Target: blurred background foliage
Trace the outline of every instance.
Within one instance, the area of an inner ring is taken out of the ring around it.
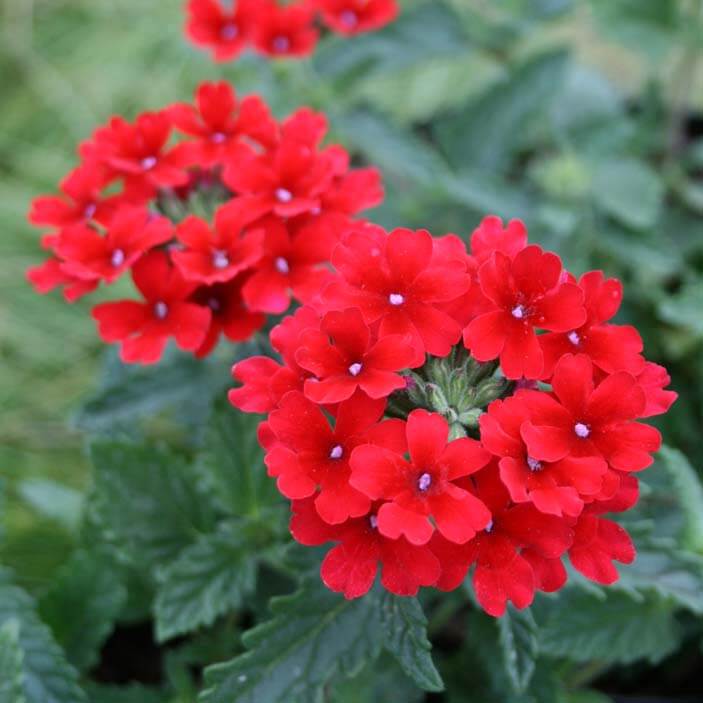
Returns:
[[[703,0],[405,0],[402,19],[382,32],[347,41],[327,36],[311,61],[272,64],[250,56],[230,65],[217,65],[183,41],[181,0],[0,0],[0,473],[5,506],[0,562],[15,568],[22,586],[41,596],[77,540],[79,512],[90,480],[80,432],[68,420],[94,389],[102,352],[84,302],[68,307],[57,295],[37,297],[24,282],[24,269],[41,259],[37,233],[25,223],[30,198],[54,190],[59,179],[74,165],[76,145],[115,112],[129,117],[188,97],[201,79],[228,78],[241,93],[260,92],[281,116],[306,103],[328,112],[333,138],[350,147],[358,160],[379,165],[387,183],[387,201],[371,217],[388,226],[426,227],[436,234],[452,231],[466,237],[487,212],[526,220],[533,241],[557,250],[575,274],[596,266],[625,280],[625,304],[619,320],[635,323],[645,338],[647,356],[669,368],[681,399],[661,424],[669,445],[679,448],[697,468],[703,467],[703,16]]]

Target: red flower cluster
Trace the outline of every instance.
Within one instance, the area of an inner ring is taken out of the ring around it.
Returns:
[[[329,30],[347,36],[377,30],[394,20],[399,12],[397,0],[299,0],[284,5],[274,0],[234,0],[226,5],[220,0],[189,0],[187,7],[186,35],[195,44],[211,51],[215,61],[227,61],[235,59],[249,46],[262,55],[274,58],[307,56],[313,52],[319,38],[316,22],[317,16]]]
[[[603,514],[627,511],[638,499],[637,472],[649,466],[660,443],[659,432],[639,419],[665,412],[675,400],[666,371],[641,357],[642,343],[636,329],[611,323],[623,296],[620,282],[593,271],[576,280],[553,254],[528,244],[524,225],[488,217],[472,235],[470,254],[458,236],[432,238],[428,232],[398,229],[389,233],[368,223],[350,227],[331,253],[336,275],[297,311],[272,330],[271,342],[283,363],[259,356],[237,363],[232,375],[243,384],[229,393],[232,404],[247,412],[269,413],[259,432],[268,471],[292,506],[291,533],[304,545],[334,544],[322,563],[321,576],[328,587],[354,599],[370,590],[380,566],[382,584],[396,595],[415,595],[421,586],[456,589],[472,567],[476,599],[490,615],[501,616],[509,600],[522,609],[531,603],[536,591],[556,591],[566,583],[565,557],[585,577],[605,585],[618,579],[614,562],[630,563],[636,555],[627,531]]]
[[[265,315],[285,312],[292,298],[307,303],[331,275],[326,264],[338,239],[357,212],[381,203],[383,196],[379,173],[373,168],[350,170],[348,153],[339,146],[320,146],[327,129],[326,117],[305,107],[279,124],[259,97],[238,98],[228,83],[203,83],[196,92],[195,104],[175,104],[161,111],[141,114],[132,124],[117,116],[80,146],[81,164],[60,183],[61,195],[35,198],[29,216],[30,223],[50,230],[41,241],[52,254],[45,263],[28,271],[28,278],[41,294],[61,286],[69,303],[94,290],[102,283],[109,286],[129,270],[142,299],[101,303],[92,310],[104,342],[121,342],[124,362],[157,362],[170,337],[183,349],[204,357],[213,349],[221,334],[233,341],[245,340],[265,324]]]

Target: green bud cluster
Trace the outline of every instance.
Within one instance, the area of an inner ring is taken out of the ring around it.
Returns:
[[[462,347],[455,347],[446,358],[430,357],[422,367],[407,373],[407,388],[390,396],[387,414],[404,418],[414,409],[421,408],[441,414],[450,424],[450,439],[477,434],[479,418],[491,401],[507,396],[512,389],[513,384],[498,373],[498,362],[479,363]]]
[[[163,189],[159,192],[156,207],[157,211],[167,217],[173,222],[178,223],[190,215],[195,215],[207,221],[212,221],[217,208],[231,199],[232,195],[223,184],[216,180],[205,180],[195,184],[184,198],[172,189]]]

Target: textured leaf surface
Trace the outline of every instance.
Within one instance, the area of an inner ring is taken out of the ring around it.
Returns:
[[[534,673],[538,651],[538,645],[537,626],[530,610],[518,611],[511,606],[503,617],[498,619],[497,624],[499,631],[499,642],[503,657],[503,663],[513,689],[516,693],[521,693],[526,690]]]
[[[23,680],[23,654],[19,641],[19,622],[13,618],[5,622],[0,629],[0,703],[24,703],[25,699],[22,692]]]
[[[609,592],[604,600],[587,593],[570,589],[561,593],[557,599],[551,600],[541,598],[539,604],[533,607],[540,632],[539,647],[541,653],[581,661],[595,660],[627,664],[642,658],[655,663],[660,661],[677,647],[680,641],[680,633],[670,605],[658,599],[649,599],[640,603],[619,592]]]
[[[337,671],[351,676],[358,672],[367,660],[376,658],[380,650],[381,636],[378,624],[378,608],[375,594],[349,602],[328,590],[316,579],[307,583],[294,595],[272,599],[271,607],[274,618],[245,633],[243,640],[248,652],[228,662],[210,667],[205,672],[206,688],[200,698],[201,703],[315,703],[321,700],[323,687]]]
[[[397,597],[385,591],[380,601],[381,622],[383,627],[385,648],[395,656],[405,673],[422,689],[428,691],[441,691],[444,687],[441,677],[432,660],[431,653],[432,646],[427,637],[427,621],[418,598]]]
[[[18,641],[23,659],[22,673],[23,691],[27,703],[88,703],[85,695],[78,685],[76,672],[66,660],[47,627],[39,619],[32,598],[21,589],[13,585],[9,572],[2,570],[0,574],[0,628],[9,622],[15,622],[19,628]]]
[[[51,628],[59,644],[63,647],[70,662],[80,670],[87,670],[96,663],[100,648],[112,630],[119,613],[127,598],[127,591],[114,567],[101,555],[78,550],[59,571],[49,591],[40,603],[40,611],[43,618]]]
[[[108,527],[127,547],[131,556],[148,564],[159,564],[176,557],[181,549],[195,541],[199,533],[211,531],[214,522],[211,501],[205,492],[197,472],[178,455],[170,451],[123,442],[99,441],[91,445],[91,456],[95,470],[95,480],[98,496],[99,510]]]
[[[218,533],[205,536],[198,542],[184,549],[175,561],[160,570],[158,578],[159,584],[156,597],[155,608],[157,638],[162,641],[213,623],[215,619],[229,610],[240,607],[245,596],[254,590],[256,575],[256,559],[251,547],[233,530],[223,530]]]

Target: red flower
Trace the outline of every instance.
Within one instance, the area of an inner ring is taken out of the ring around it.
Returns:
[[[174,105],[169,109],[169,113],[176,128],[188,135],[196,137],[197,141],[188,143],[188,147],[184,149],[187,161],[206,169],[224,161],[227,153],[242,136],[253,140],[266,147],[272,147],[276,142],[278,131],[277,125],[265,103],[257,96],[249,96],[238,102],[234,89],[226,81],[215,83],[203,82],[196,91],[196,107],[185,103]]]
[[[619,577],[613,561],[629,564],[634,561],[636,553],[633,543],[625,529],[613,522],[585,512],[574,526],[574,544],[569,550],[569,557],[574,568],[590,580],[605,585],[615,583]]]
[[[293,139],[284,139],[272,154],[258,156],[251,153],[247,156],[245,146],[233,154],[223,173],[223,180],[230,189],[242,195],[250,195],[261,199],[264,209],[282,217],[290,217],[321,209],[320,197],[329,186],[335,174],[333,157],[327,152],[318,153],[306,144]]]
[[[331,526],[322,521],[315,510],[312,499],[292,502],[293,514],[290,525],[291,534],[301,545],[316,546],[331,541],[340,542],[327,553],[321,568],[321,577],[326,586],[350,599],[362,596],[372,588],[380,562],[381,568],[381,583],[388,591],[401,596],[415,596],[421,586],[433,586],[440,574],[439,562],[427,546],[422,547],[412,545],[402,538],[394,540],[384,537],[377,528],[377,518],[373,509],[369,515],[350,520],[341,525]]]
[[[149,250],[172,239],[172,224],[164,217],[152,217],[143,209],[124,209],[117,212],[112,219],[104,236],[88,225],[82,224],[69,227],[61,231],[55,247],[56,254],[64,260],[60,268],[70,276],[83,280],[101,280],[108,284],[113,282],[145,253]]]
[[[210,324],[206,337],[200,346],[195,352],[196,357],[202,358],[210,353],[222,335],[233,342],[241,342],[250,338],[255,332],[263,327],[266,321],[265,314],[250,312],[244,304],[241,293],[241,289],[247,277],[238,277],[230,281],[197,288],[190,297],[191,301],[203,306],[207,306],[211,312]]]
[[[374,341],[370,331],[357,308],[340,312],[330,312],[323,317],[320,330],[308,330],[301,337],[301,346],[296,355],[296,362],[316,376],[305,382],[305,395],[317,403],[335,403],[348,399],[359,388],[372,398],[385,398],[393,392],[406,386],[405,378],[394,372],[410,367],[415,353],[408,347],[408,339],[399,335],[390,335]]]
[[[561,282],[562,267],[559,257],[551,253],[544,253],[540,247],[532,245],[519,251],[513,259],[497,250],[479,269],[479,280],[482,293],[492,302],[492,309],[474,319],[464,331],[464,343],[478,361],[489,361],[499,357],[502,371],[510,379],[541,377],[543,369],[543,354],[534,328],[563,332],[577,328],[585,321],[586,315],[583,305],[583,293],[575,284]]]
[[[144,297],[145,302],[125,301],[102,303],[93,308],[92,313],[98,324],[101,338],[108,343],[121,342],[121,358],[126,363],[154,363],[159,360],[170,337],[174,337],[177,345],[183,350],[194,351],[200,347],[208,330],[210,319],[210,309],[187,301],[195,285],[185,281],[176,269],[172,266],[166,253],[159,251],[154,251],[137,261],[132,270],[133,281]]]
[[[352,215],[364,210],[378,206],[383,202],[384,192],[380,172],[374,167],[354,170],[339,177],[333,182],[328,190],[322,195],[322,211],[334,211]]]
[[[557,461],[570,454],[577,457],[602,456],[613,469],[626,472],[643,470],[653,462],[650,453],[659,450],[661,436],[654,427],[631,421],[641,416],[645,408],[645,394],[633,376],[625,372],[619,372],[608,376],[594,387],[592,362],[586,355],[565,355],[557,365],[551,382],[556,398],[538,391],[521,391],[517,396],[524,399],[530,408],[531,420],[522,424],[521,433],[531,456],[539,460]]]
[[[256,24],[253,30],[252,40],[255,47],[262,54],[273,57],[303,57],[312,53],[318,40],[318,32],[314,27],[314,9],[305,1],[291,4],[287,6],[279,6],[275,0],[259,0],[260,6]]]
[[[330,29],[345,35],[352,35],[379,29],[396,19],[400,11],[396,0],[317,0],[324,22]]]
[[[96,131],[93,141],[82,145],[81,152],[84,158],[93,158],[106,165],[113,174],[124,178],[126,190],[131,196],[147,199],[153,195],[156,189],[181,185],[187,182],[188,176],[183,167],[185,163],[181,151],[177,148],[168,150],[167,144],[172,130],[172,123],[167,111],[144,113],[138,116],[134,124],[130,124],[120,117],[113,117],[107,126]]]
[[[498,251],[512,259],[527,246],[528,232],[523,222],[516,219],[512,220],[504,227],[501,218],[494,216],[486,216],[471,235],[471,253],[478,263],[482,264],[490,258],[494,252]]]
[[[641,372],[645,363],[640,353],[643,347],[641,338],[635,327],[604,324],[618,312],[622,298],[622,285],[617,279],[605,279],[601,271],[593,271],[585,274],[579,279],[579,287],[584,291],[584,302],[587,316],[583,325],[567,332],[560,332],[541,335],[539,340],[544,356],[543,378],[548,378],[562,355],[572,353],[583,353],[589,356],[596,366],[606,373],[626,371],[635,375]]]
[[[535,589],[543,583],[547,589],[554,586],[555,577],[548,578],[547,569],[558,572],[553,563],[572,545],[573,534],[568,525],[558,517],[541,513],[530,504],[512,505],[507,491],[501,482],[495,469],[491,468],[480,473],[475,479],[477,496],[491,509],[492,519],[486,529],[465,545],[454,545],[436,534],[429,545],[440,561],[443,572],[436,586],[442,590],[453,590],[463,581],[470,565],[476,563],[473,579],[474,590],[479,604],[489,614],[495,617],[503,615],[509,600],[519,609],[527,607],[533,600]],[[536,578],[532,564],[538,560],[540,572]],[[520,553],[523,548],[529,555]]]
[[[187,36],[197,45],[212,50],[215,61],[226,61],[237,57],[244,49],[259,15],[260,0],[236,0],[232,10],[225,10],[219,0],[189,0],[187,7],[188,17],[186,27]]]
[[[72,225],[88,223],[93,220],[105,224],[114,210],[117,198],[113,196],[107,197],[102,196],[102,191],[110,181],[101,167],[93,163],[80,166],[69,173],[60,183],[61,196],[41,196],[34,199],[28,219],[34,225],[62,228]]]
[[[387,235],[380,228],[368,227],[349,233],[333,252],[332,261],[342,278],[325,289],[322,295],[329,307],[343,308],[352,307],[359,308],[367,324],[380,323],[380,337],[395,333],[412,337],[411,347],[416,351],[415,365],[423,363],[425,353],[445,357],[461,336],[461,330],[456,321],[440,309],[439,305],[454,300],[467,291],[470,285],[470,277],[463,262],[451,261],[433,265],[433,240],[428,232],[397,229]]]
[[[316,509],[324,521],[333,524],[342,523],[350,517],[359,517],[367,514],[370,507],[369,499],[349,484],[349,460],[355,446],[367,442],[373,442],[378,446],[401,452],[405,450],[404,423],[398,419],[378,423],[385,409],[385,401],[372,400],[360,393],[338,405],[334,429],[330,427],[328,420],[320,408],[297,391],[286,395],[278,408],[269,415],[268,423],[278,441],[266,455],[265,462],[271,476],[277,477],[277,485],[282,494],[291,499],[307,498],[319,491],[315,500]]]
[[[591,500],[600,493],[608,467],[601,457],[565,457],[555,462],[541,461],[530,456],[520,432],[522,424],[530,420],[529,406],[518,397],[511,397],[502,401],[498,400],[490,404],[487,412],[480,417],[481,441],[488,450],[499,458],[499,467],[501,480],[508,490],[513,501],[517,503],[531,502],[541,512],[560,516],[564,515],[577,516],[583,511],[584,501]]]
[[[223,283],[233,278],[238,274],[253,267],[262,256],[264,233],[261,229],[243,229],[257,217],[256,210],[251,214],[242,199],[235,199],[231,204],[219,208],[216,213],[212,230],[206,222],[195,216],[189,216],[177,227],[177,238],[186,248],[181,251],[173,251],[172,259],[186,279],[206,284]]]
[[[99,279],[83,280],[70,275],[63,271],[62,262],[55,258],[50,258],[41,265],[29,268],[26,275],[28,280],[40,294],[45,294],[59,286],[63,286],[63,295],[67,302],[71,303],[95,290],[99,284]]]
[[[352,474],[350,483],[373,500],[388,500],[378,510],[378,528],[384,536],[394,539],[404,535],[412,544],[422,545],[429,541],[434,529],[430,517],[439,531],[450,541],[464,543],[487,525],[491,516],[485,505],[473,495],[456,484],[457,479],[475,473],[488,462],[490,455],[474,440],[466,438],[448,443],[448,424],[442,416],[422,410],[415,410],[410,413],[406,426],[406,434],[410,456],[409,463],[400,454],[369,444],[356,448],[351,457]]]
[[[325,261],[325,243],[301,237],[292,237],[284,224],[275,218],[271,217],[259,223],[265,231],[263,243],[263,255],[256,267],[255,273],[248,279],[243,289],[244,300],[251,310],[269,313],[282,313],[289,307],[291,294],[298,300],[304,303],[312,299],[320,289],[332,276],[330,271],[319,266]]]
[[[671,380],[669,375],[665,368],[652,362],[646,362],[643,369],[637,376],[637,381],[645,393],[646,401],[645,409],[640,416],[644,418],[666,413],[679,396],[675,391],[664,390],[669,384]]]

